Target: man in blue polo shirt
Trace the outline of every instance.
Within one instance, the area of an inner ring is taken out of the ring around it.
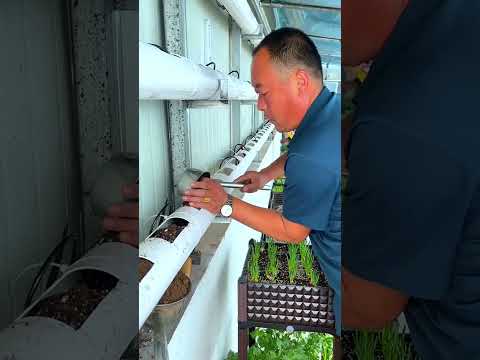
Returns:
[[[344,204],[344,220],[342,256],[342,314],[345,326],[357,328],[378,328],[386,325],[404,311],[414,345],[423,360],[480,359],[480,178],[479,145],[480,123],[478,112],[480,47],[477,40],[480,2],[464,0],[391,0],[344,0],[342,7],[343,44],[342,55],[346,64],[356,64],[375,58],[369,74],[357,98],[357,109],[350,135],[348,165],[350,173],[348,191]]]
[[[269,181],[284,174],[286,178],[284,197],[283,215],[272,210],[256,207],[237,198],[229,198],[219,184],[212,180],[206,180],[192,184],[192,190],[186,192],[184,198],[193,206],[206,209],[217,214],[224,205],[230,203],[232,210],[231,217],[280,241],[300,243],[309,235],[316,256],[334,293],[334,307],[337,334],[340,334],[341,322],[340,306],[341,302],[340,286],[341,246],[340,161],[340,100],[323,85],[321,59],[312,40],[301,31],[290,28],[282,28],[271,33],[255,48],[252,66],[252,83],[259,95],[258,107],[275,126],[278,131],[286,132],[296,129],[295,135],[289,146],[288,154],[283,155],[268,167],[259,172],[248,172],[236,181],[247,184],[241,189],[245,192],[256,191]]]

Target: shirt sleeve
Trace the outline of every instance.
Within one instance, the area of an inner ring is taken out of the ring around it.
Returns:
[[[319,164],[301,155],[295,153],[288,156],[286,167],[286,181],[284,193],[284,197],[283,216],[293,222],[301,224],[313,230],[323,231],[327,229],[330,214],[335,198],[336,193],[339,188],[340,178],[338,173],[333,170],[326,168],[322,169]]]
[[[425,140],[392,128],[387,124],[364,123],[358,126],[352,135],[349,162],[350,175],[343,210],[344,223],[342,245],[342,265],[358,276],[400,291],[409,296],[431,299],[440,299],[447,291],[454,271],[456,250],[462,236],[462,229],[469,202],[472,187],[465,168],[449,151],[449,146],[427,145]]]

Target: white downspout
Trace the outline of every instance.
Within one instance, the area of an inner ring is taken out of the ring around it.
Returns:
[[[228,12],[241,29],[242,34],[247,35],[255,35],[259,34],[262,30],[255,17],[247,1],[248,0],[218,0],[219,3],[225,7]]]

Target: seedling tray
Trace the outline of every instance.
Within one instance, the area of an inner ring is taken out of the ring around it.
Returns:
[[[248,264],[251,254],[254,240],[250,240],[249,249],[245,262],[242,274],[238,282],[238,320],[239,330],[253,327],[274,328],[286,331],[289,327],[295,330],[335,334],[335,321],[333,309],[333,292],[327,284],[320,284],[315,287],[303,284],[294,284],[266,282],[267,281],[254,282],[249,279]]]
[[[269,208],[273,209],[278,212],[283,213],[283,200],[284,196],[283,192],[277,193],[272,192]]]

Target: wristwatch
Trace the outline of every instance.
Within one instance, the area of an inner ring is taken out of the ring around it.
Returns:
[[[233,211],[233,197],[229,194],[227,194],[227,199],[226,203],[222,206],[220,212],[223,217],[230,217]]]

